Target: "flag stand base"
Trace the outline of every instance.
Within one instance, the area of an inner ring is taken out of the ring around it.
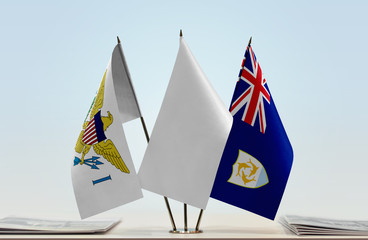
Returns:
[[[186,230],[182,229],[178,229],[176,230],[170,230],[169,233],[178,234],[194,234],[203,233],[203,231],[201,230],[190,229]]]
[[[169,233],[178,234],[194,234],[203,233],[203,231],[199,229],[200,224],[203,212],[203,209],[201,209],[197,222],[195,229],[188,229],[187,214],[187,205],[188,204],[184,203],[184,229],[176,229],[176,227],[174,223],[173,225],[173,229],[169,231]]]

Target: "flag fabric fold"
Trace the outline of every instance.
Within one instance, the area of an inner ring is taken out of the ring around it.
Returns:
[[[231,104],[230,111],[233,117],[233,124],[222,157],[211,194],[211,197],[224,202],[252,212],[273,220],[278,210],[291,169],[293,158],[293,151],[267,84],[252,48],[248,46],[246,50]]]
[[[215,91],[198,64],[184,40],[180,37],[180,45],[177,57],[166,93],[139,171],[139,176],[142,188],[205,210],[207,204],[220,159],[231,127],[232,117]]]
[[[76,199],[81,218],[85,218],[105,211],[135,200],[142,197],[142,192],[129,150],[122,125],[122,123],[140,117],[140,113],[139,108],[124,57],[120,43],[114,49],[100,85],[97,95],[93,101],[84,123],[75,147],[74,160],[71,170],[73,186]]]
[[[115,95],[117,99],[117,103],[121,118],[121,121],[124,123],[137,118],[141,117],[141,114],[139,106],[129,71],[123,52],[123,50],[120,43],[114,48],[111,61],[112,75],[114,85]]]

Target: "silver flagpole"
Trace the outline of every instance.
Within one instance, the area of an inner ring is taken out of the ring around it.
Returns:
[[[172,225],[173,231],[177,231],[177,230],[173,216],[171,210],[169,202],[167,197],[165,195],[164,197],[165,203],[169,214],[171,223]],[[140,117],[141,121],[145,134],[147,142],[148,144],[149,140],[149,137],[145,122],[143,118],[144,117]]]
[[[138,103],[133,86],[130,75],[123,52],[120,40],[118,36],[117,35],[117,39],[121,56],[123,61],[123,64],[127,72],[128,78],[130,85],[133,90],[134,96],[137,103],[138,110],[141,117],[140,118],[144,131],[146,137],[147,143],[148,143],[150,139],[149,136],[145,122],[140,110]],[[173,230],[173,231],[177,231],[175,223],[171,210],[168,200],[166,196],[164,196],[165,203],[169,214]]]
[[[184,231],[187,232],[188,231],[187,216],[187,205],[188,204],[184,203]]]
[[[200,231],[199,228],[202,216],[203,212],[203,209],[201,209],[200,212],[197,222],[196,226],[195,231]]]
[[[195,230],[188,231],[187,220],[187,205],[188,204],[184,203],[184,231],[183,233],[201,233],[204,231],[200,230],[199,229],[199,228],[202,216],[204,210],[202,209],[201,208],[200,212],[195,229]],[[182,29],[180,29],[180,35],[179,33],[180,38],[183,37]],[[181,233],[183,232],[179,232]]]

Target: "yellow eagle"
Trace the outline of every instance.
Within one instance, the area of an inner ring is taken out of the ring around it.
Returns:
[[[103,105],[104,91],[105,82],[106,74],[106,70],[99,89],[99,90],[95,99],[93,107],[90,113],[90,117],[89,121],[84,121],[83,128],[80,134],[75,147],[75,151],[82,154],[80,161],[81,166],[84,162],[84,157],[89,151],[92,146],[96,154],[101,155],[113,165],[118,169],[125,173],[130,173],[130,172],[119,153],[114,144],[111,140],[105,137],[104,133],[108,127],[112,124],[113,120],[112,114],[108,111],[108,116],[101,116],[100,111]],[[86,140],[88,137],[88,132],[90,128],[94,127],[97,129],[100,124],[100,132],[103,138],[97,139],[98,135],[94,140]],[[99,124],[94,122],[99,122]],[[92,126],[95,124],[97,126]]]

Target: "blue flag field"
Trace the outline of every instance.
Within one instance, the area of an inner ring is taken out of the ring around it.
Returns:
[[[233,123],[219,166],[211,194],[213,198],[257,214],[272,220],[275,218],[278,209],[286,186],[292,165],[293,157],[293,151],[290,143],[263,75],[252,48],[248,45],[244,58],[230,108],[230,112],[233,116]]]

